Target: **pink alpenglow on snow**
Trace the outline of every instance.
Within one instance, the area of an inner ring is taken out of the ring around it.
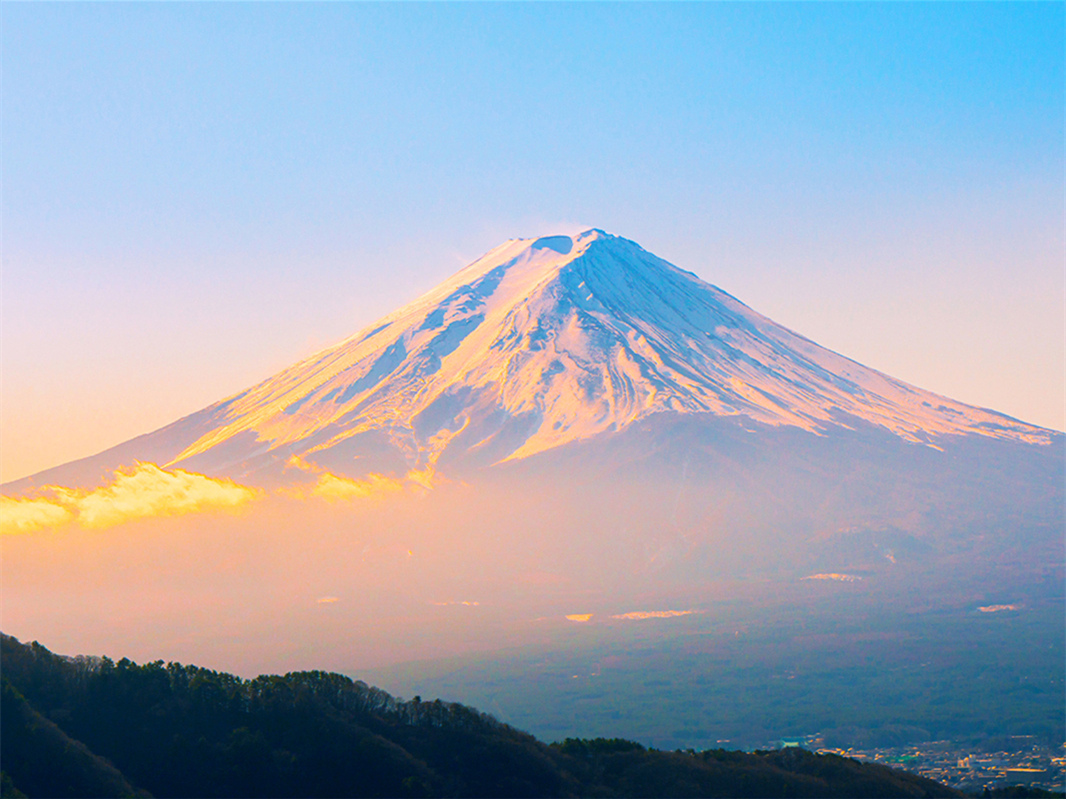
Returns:
[[[900,604],[936,589],[973,597],[972,585],[999,584],[1004,562],[1024,584],[1051,584],[1062,562],[1064,435],[924,391],[828,350],[759,314],[732,296],[622,238],[592,228],[576,235],[505,241],[426,294],[356,334],[225,400],[109,450],[3,487],[4,583],[4,632],[55,642],[61,651],[171,657],[250,671],[332,668],[450,655],[533,642],[538,636],[645,635],[714,623],[723,604],[762,596],[775,602],[872,601]],[[975,600],[987,614],[1002,598]]]
[[[767,319],[732,296],[619,237],[592,228],[578,235],[509,240],[482,256],[434,290],[343,341],[238,394],[126,446],[81,463],[96,469],[123,466],[117,451],[137,453],[138,446],[166,459],[165,467],[284,483],[286,470],[304,470],[322,475],[308,493],[331,500],[399,489],[398,474],[429,487],[433,477],[465,464],[479,466],[511,462],[622,430],[661,414],[717,416],[820,434],[869,424],[906,441],[936,448],[948,437],[973,435],[1036,444],[1050,443],[1054,432],[924,391],[843,357]]]

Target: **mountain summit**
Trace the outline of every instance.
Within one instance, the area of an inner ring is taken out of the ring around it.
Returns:
[[[392,661],[507,646],[574,625],[630,625],[700,617],[731,642],[748,628],[721,620],[729,607],[776,607],[793,620],[841,605],[849,616],[946,608],[996,619],[1029,608],[1062,608],[1065,436],[920,390],[831,352],[758,314],[730,295],[621,238],[590,229],[578,235],[512,240],[495,248],[430,292],[355,335],[218,404],[104,452],[4,486],[4,521],[18,534],[5,538],[5,618],[41,637],[51,627],[105,630],[108,640],[145,641],[161,634],[201,642],[213,652],[237,639],[291,671],[296,651],[330,650],[334,669],[371,646]],[[115,535],[79,534],[120,525]],[[116,608],[137,608],[135,624]]]
[[[753,311],[734,297],[619,237],[592,228],[578,235],[509,240],[481,257],[434,290],[351,337],[222,402],[110,452],[206,472],[246,476],[274,471],[294,457],[342,473],[421,468],[462,461],[483,466],[521,458],[623,429],[654,414],[707,414],[775,426],[790,426],[816,434],[865,422],[909,442],[934,446],[946,436],[975,435],[1039,444],[1050,443],[1052,432],[912,387],[824,348]]]

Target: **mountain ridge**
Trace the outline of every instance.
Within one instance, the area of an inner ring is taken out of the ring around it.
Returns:
[[[6,669],[2,678],[4,795],[59,796],[601,796],[767,796],[783,791],[792,796],[825,797],[898,796],[962,796],[959,792],[925,777],[833,755],[796,750],[745,752],[717,749],[699,753],[659,751],[619,738],[544,743],[471,707],[439,700],[402,700],[347,676],[319,671],[293,672],[247,680],[226,673],[160,660],[139,666],[128,659],[57,656],[36,642],[26,644],[0,633]]]
[[[434,469],[446,451],[453,465],[467,459],[482,465],[517,460],[573,442],[612,434],[656,413],[719,415],[776,426],[794,426],[818,436],[860,418],[908,442],[936,447],[948,436],[975,435],[1047,445],[1062,434],[919,389],[825,348],[754,311],[735,297],[620,237],[591,228],[578,235],[509,240],[497,246],[430,291],[351,336],[234,395],[152,433],[77,463],[100,470],[129,464],[129,458],[233,477],[283,472],[303,463],[348,475]],[[63,473],[61,466],[8,486],[30,485]]]

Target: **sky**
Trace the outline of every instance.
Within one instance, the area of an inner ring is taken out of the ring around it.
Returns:
[[[0,366],[0,481],[8,481],[109,447],[229,396],[409,302],[502,240],[598,227],[629,238],[825,346],[920,387],[1055,429],[1066,428],[1066,256],[1064,185],[1066,7],[1061,3],[422,4],[2,3]]]

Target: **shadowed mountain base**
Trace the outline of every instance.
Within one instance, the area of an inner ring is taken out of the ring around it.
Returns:
[[[156,796],[486,796],[927,797],[959,795],[938,783],[879,766],[797,750],[765,752],[660,752],[621,739],[571,740],[551,747],[474,709],[437,700],[403,702],[378,689],[333,673],[307,672],[245,680],[227,674],[160,661],[139,666],[127,660],[58,657],[36,643],[27,646],[6,635],[2,638],[4,704],[2,746],[4,795],[53,796],[133,795],[133,787]]]

